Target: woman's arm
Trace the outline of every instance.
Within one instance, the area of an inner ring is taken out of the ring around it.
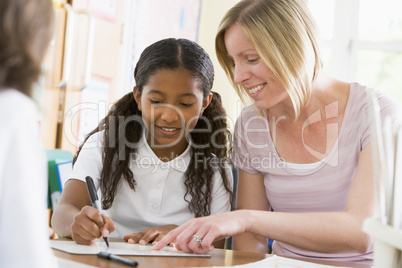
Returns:
[[[243,171],[239,170],[237,206],[239,210],[198,218],[191,219],[184,224],[175,229],[170,232],[153,247],[157,250],[162,248],[173,241],[176,241],[176,247],[180,250],[187,252],[205,253],[213,249],[216,244],[212,245],[212,243],[228,236],[233,236],[235,243],[235,249],[240,249],[248,251],[258,251],[267,253],[267,238],[251,233],[247,233],[247,225],[255,224],[245,215],[249,212],[244,208],[253,209],[269,210],[270,206],[265,195],[263,176],[249,174]],[[201,243],[197,242],[192,238],[195,234],[203,239]]]
[[[266,196],[264,182],[264,177],[260,174],[250,174],[238,168],[238,183],[236,201],[236,210],[242,210],[249,209],[253,210],[270,211],[270,204]],[[261,236],[255,233],[247,232],[233,237],[233,249],[245,251],[268,253],[268,242],[267,237]],[[264,229],[268,227],[265,225]]]
[[[347,197],[346,210],[342,212],[291,213],[251,211],[247,211],[245,216],[251,224],[247,224],[247,229],[254,234],[280,241],[304,249],[317,252],[333,253],[338,252],[351,251],[363,253],[367,251],[371,241],[368,235],[361,230],[364,219],[371,217],[374,213],[374,187],[372,165],[371,145],[369,143],[361,152],[357,169]]]
[[[232,212],[194,219],[190,220],[167,234],[159,243],[155,245],[153,249],[160,249],[165,245],[176,239],[178,248],[186,252],[206,253],[214,248],[210,245],[215,239],[227,236],[236,236],[244,233],[248,236],[239,237],[235,245],[236,249],[254,246],[254,250],[260,250],[259,245],[263,248],[262,237],[278,240],[303,249],[318,252],[333,253],[350,251],[363,253],[367,251],[371,241],[369,236],[361,231],[362,224],[365,219],[372,216],[374,212],[374,188],[371,149],[369,144],[361,152],[356,173],[348,193],[345,212],[287,213],[245,209],[242,205],[256,206],[250,203],[258,201],[262,209],[267,210],[269,203],[261,200],[262,196],[258,194],[261,190],[255,189],[254,193],[249,190],[257,187],[248,186],[255,182],[261,188],[265,190],[261,185],[261,179],[254,182],[241,182],[245,177],[252,180],[253,176],[244,176],[239,180],[239,188],[244,187],[240,194],[238,206],[239,210]],[[202,242],[198,242],[193,239],[193,234],[202,237]],[[245,200],[251,197],[252,202]],[[252,196],[259,196],[260,200]]]

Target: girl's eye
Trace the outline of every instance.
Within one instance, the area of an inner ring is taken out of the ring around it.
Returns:
[[[151,104],[160,104],[161,102],[162,101],[154,100],[150,99]]]
[[[194,104],[190,103],[181,103],[182,106],[186,107],[190,107]]]

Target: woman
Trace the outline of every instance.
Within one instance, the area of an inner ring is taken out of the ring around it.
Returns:
[[[243,98],[250,97],[255,103],[245,108],[236,122],[233,159],[239,170],[237,201],[237,211],[190,221],[169,233],[154,249],[158,249],[176,237],[178,248],[188,252],[206,252],[212,249],[211,241],[227,236],[234,236],[234,249],[267,252],[267,238],[275,239],[272,253],[288,257],[315,258],[346,262],[372,263],[372,247],[370,237],[361,231],[363,221],[374,214],[374,191],[370,129],[367,98],[368,88],[357,83],[349,83],[332,78],[321,72],[321,61],[317,29],[312,15],[303,0],[243,0],[228,11],[222,20],[216,38],[216,50],[219,61],[239,95]],[[375,91],[381,110],[381,117],[391,116],[394,126],[400,121],[400,106],[386,94]]]

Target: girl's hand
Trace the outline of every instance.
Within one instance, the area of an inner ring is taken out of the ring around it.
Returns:
[[[101,237],[106,237],[115,230],[115,226],[112,219],[100,213],[100,211],[93,207],[88,206],[84,206],[78,214],[74,218],[73,222],[71,226],[72,238],[75,241],[79,244],[84,244],[88,245],[92,243],[97,239]]]
[[[170,231],[178,227],[176,226],[178,225],[164,225],[162,226],[161,226],[150,228],[141,232],[129,234],[123,237],[125,241],[132,244],[139,243],[140,245],[144,245],[152,241],[152,245],[156,244],[158,242]],[[173,243],[171,243],[171,246],[173,246]]]
[[[192,219],[175,229],[171,231],[161,240],[153,246],[152,250],[159,250],[176,239],[175,245],[177,249],[190,253],[206,253],[214,249],[213,242],[217,240],[222,239],[228,236],[232,236],[246,232],[246,216],[241,215],[242,211],[234,211],[210,216]]]

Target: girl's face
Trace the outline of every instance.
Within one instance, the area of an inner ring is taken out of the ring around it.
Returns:
[[[261,109],[265,110],[269,109],[289,97],[287,92],[280,81],[268,67],[261,58],[250,41],[238,24],[234,24],[225,32],[225,45],[229,55],[233,59],[235,71],[234,72],[234,79],[235,83],[242,85],[246,88],[250,97],[254,99],[256,106]]]
[[[135,86],[134,91],[134,96],[138,105],[139,109],[142,113],[142,118],[147,130],[147,140],[150,146],[159,157],[158,152],[164,155],[172,153],[176,155],[182,153],[188,145],[186,138],[187,134],[193,130],[199,118],[210,102],[212,98],[212,92],[204,98],[201,89],[199,89],[197,81],[189,70],[183,68],[179,68],[174,70],[166,69],[158,70],[154,75],[150,76],[148,83],[143,88],[141,96]]]

